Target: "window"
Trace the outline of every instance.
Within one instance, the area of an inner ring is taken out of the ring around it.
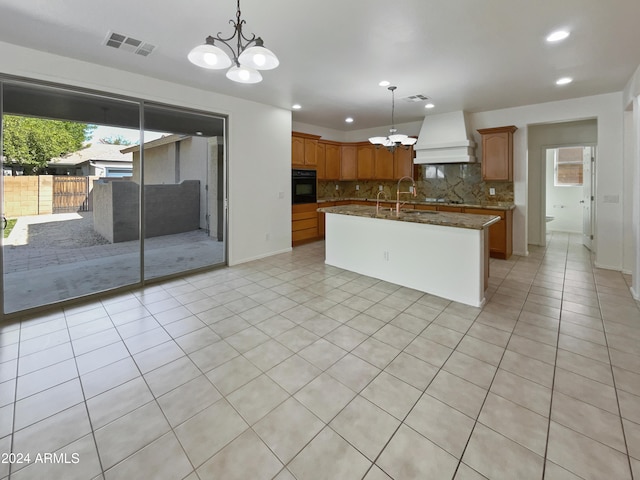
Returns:
[[[556,153],[554,171],[554,186],[583,186],[583,147],[570,147],[568,148],[557,148]]]

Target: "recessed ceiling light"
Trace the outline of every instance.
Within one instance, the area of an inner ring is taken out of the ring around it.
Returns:
[[[572,78],[568,77],[565,77],[558,79],[556,82],[557,85],[565,85],[570,83],[574,80]]]
[[[427,103],[425,106],[426,109],[431,109],[435,107],[436,106],[432,103]]]
[[[559,30],[553,32],[549,35],[546,37],[546,41],[551,43],[560,41],[566,39],[570,34],[568,31],[564,30]]]
[[[292,104],[292,109],[297,110],[301,109],[302,108],[300,104],[294,104],[293,106]]]
[[[385,80],[384,80],[380,82],[379,83],[378,85],[382,87],[386,87],[390,85],[390,82]]]
[[[345,120],[346,123],[353,123],[354,119],[351,117],[347,117]]]

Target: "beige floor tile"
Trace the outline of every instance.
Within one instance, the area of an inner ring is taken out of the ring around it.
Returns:
[[[175,341],[185,353],[189,354],[218,341],[222,338],[219,336],[208,327],[205,327],[175,338]]]
[[[600,345],[568,335],[561,333],[559,337],[558,347],[565,350],[605,363],[609,363],[609,354],[606,347],[602,345]]]
[[[497,367],[460,352],[454,351],[441,369],[458,376],[484,389],[488,389],[492,381]]]
[[[123,339],[126,339],[137,336],[160,327],[160,323],[152,316],[148,315],[137,320],[116,326],[116,330]]]
[[[361,396],[356,396],[333,420],[329,425],[351,444],[372,461],[376,458],[401,422]]]
[[[43,351],[62,344],[70,342],[70,339],[68,329],[63,329],[38,337],[28,340],[22,340],[19,342],[20,346],[20,355],[24,357],[25,356]],[[13,345],[17,347],[17,336],[16,339],[16,343],[10,343],[7,345]],[[86,353],[86,351],[81,352],[75,351],[76,355],[80,353]],[[2,333],[3,336],[11,334],[8,333]],[[111,333],[117,333],[114,328]],[[118,336],[117,340],[121,339]],[[74,349],[76,344],[74,342]],[[99,346],[105,346],[103,344]]]
[[[0,384],[0,407],[13,403],[15,399],[15,393],[16,379],[12,379],[7,381]]]
[[[504,398],[531,410],[545,417],[549,416],[551,396],[551,390],[539,384],[501,369],[499,369],[492,385],[490,391]]]
[[[229,345],[225,340],[220,340],[188,355],[191,359],[202,372],[207,372],[238,356],[239,352]]]
[[[279,404],[286,400],[289,394],[273,381],[267,375],[263,374],[227,396],[227,399],[249,424],[252,425],[262,418]]]
[[[612,365],[628,370],[636,372],[640,371],[640,355],[636,355],[624,352],[614,349],[610,349],[611,361]]]
[[[146,350],[138,354],[134,355],[134,360],[143,374],[148,372],[173,361],[185,355],[184,351],[173,341],[169,341]]]
[[[565,469],[548,460],[545,463],[545,473],[544,480],[581,480],[581,478]]]
[[[550,389],[553,381],[554,370],[553,366],[530,357],[507,350],[500,364],[500,368],[540,384]]]
[[[452,349],[456,347],[464,335],[464,334],[446,327],[444,327],[438,324],[432,323],[419,335],[431,341],[432,341],[440,344]]]
[[[144,377],[151,391],[156,398],[200,375],[200,371],[188,357],[184,356],[176,360],[146,374]]]
[[[247,424],[225,399],[221,399],[203,410],[175,428],[175,433],[195,468],[199,466],[250,427]]]
[[[592,405],[605,410],[613,414],[618,414],[618,407],[615,389],[612,387],[564,370],[557,367],[555,377],[554,390],[558,391],[574,398],[582,400]]]
[[[455,457],[460,458],[469,438],[474,424],[474,420],[455,409],[426,394],[421,397],[406,419],[405,423],[431,441]]]
[[[15,403],[14,420],[14,429],[19,430],[23,428],[75,405],[83,401],[83,395],[79,379],[74,379],[18,401]],[[6,410],[7,406],[2,408]]]
[[[482,424],[538,454],[544,457],[547,435],[548,419],[536,413],[493,393],[489,393],[478,419]]]
[[[87,406],[94,428],[99,428],[149,402],[154,398],[146,383],[142,377],[136,377],[136,378],[92,398],[87,401]]]
[[[368,338],[368,336],[357,330],[346,325],[342,325],[324,336],[325,339],[347,351],[351,351]]]
[[[75,363],[75,359],[71,359],[37,370],[17,378],[16,399],[18,400],[42,391],[70,380],[79,376]]]
[[[585,479],[594,479],[613,478],[623,480],[631,478],[628,461],[626,455],[558,424],[552,420],[550,426],[547,459]]]
[[[473,323],[473,319],[467,318],[445,311],[439,315],[435,318],[434,323],[459,332],[463,334],[467,332],[469,328]]]
[[[389,323],[405,330],[414,334],[418,335],[431,323],[432,319],[426,319],[423,317],[418,317],[405,312],[402,312],[392,320]]]
[[[225,341],[240,353],[244,353],[261,344],[269,340],[269,336],[258,329],[252,326],[226,338]]]
[[[493,344],[467,335],[462,340],[456,349],[458,351],[492,365],[497,366],[500,362],[504,353],[504,349]]]
[[[556,348],[549,345],[520,336],[514,333],[511,338],[507,347],[507,350],[513,351],[530,357],[552,365],[555,365]]]
[[[487,393],[485,389],[479,387],[457,376],[442,370],[436,376],[425,392],[470,417],[475,419],[479,413]]]
[[[352,353],[378,368],[383,369],[400,353],[400,349],[378,340],[372,337],[361,343],[359,346],[352,350]]]
[[[629,455],[635,459],[640,460],[640,424],[623,419],[624,431]]]
[[[555,347],[557,344],[558,335],[556,331],[541,327],[525,322],[518,322],[513,333],[522,337],[548,345]]]
[[[152,478],[161,478],[169,480],[181,480],[191,471],[192,467],[174,434],[169,432],[157,440],[149,444],[124,461],[105,472],[105,480],[130,479],[135,477]]]
[[[367,335],[370,335],[374,333],[385,325],[386,323],[369,315],[363,313],[358,315],[357,315],[352,319],[344,323],[347,325]]]
[[[276,337],[276,340],[281,343],[294,352],[298,352],[304,348],[310,345],[319,339],[319,337],[313,333],[299,326],[293,328]]]
[[[214,369],[209,371],[206,375],[214,385],[223,395],[227,395],[260,375],[262,372],[243,356],[238,356]]]
[[[363,480],[393,480],[377,466],[373,465],[366,475]]]
[[[300,324],[300,326],[314,333],[319,336],[323,336],[334,330],[343,324],[337,321],[325,316],[319,313],[317,316],[305,321]]]
[[[100,464],[93,435],[89,434],[70,444],[65,446],[54,452],[40,452],[43,453],[53,453],[59,457],[66,459],[69,463],[32,463],[27,467],[11,474],[11,479],[26,480],[39,480],[45,478],[63,478],[66,480],[82,480],[87,479],[102,478]],[[74,454],[77,454],[78,462],[74,464],[73,462]]]
[[[292,395],[320,374],[321,370],[311,364],[298,355],[293,355],[267,372],[270,377],[290,394]]]
[[[69,359],[74,358],[74,351],[71,342],[68,342],[26,355],[21,352],[18,371],[18,375],[22,376]],[[17,347],[18,344],[12,344]],[[16,357],[14,356],[11,360]]]
[[[416,336],[416,335],[393,325],[387,324],[375,333],[372,337],[393,347],[399,350],[404,349]]]
[[[131,357],[128,357],[81,376],[82,385],[84,392],[85,398],[89,399],[110,389],[118,386],[141,375],[135,363]]]
[[[256,327],[269,336],[275,337],[291,329],[296,325],[288,319],[279,315],[277,315],[255,325]]]
[[[411,355],[402,352],[383,370],[386,372],[422,391],[426,388],[438,372],[437,368]]]
[[[152,401],[141,407],[103,427],[95,430],[95,437],[104,470],[111,468],[119,462],[169,431],[170,427],[158,405]]]
[[[85,374],[92,371],[110,364],[114,362],[130,356],[128,350],[123,342],[118,342],[97,349],[76,357],[76,361],[78,370],[81,375]]]
[[[609,363],[603,363],[585,356],[559,348],[557,356],[557,366],[563,369],[583,376],[602,383],[613,386],[613,377],[611,371],[611,367]]]
[[[355,392],[359,392],[368,385],[370,381],[380,373],[380,369],[359,358],[351,354],[347,354],[331,367],[326,372],[333,377],[351,389]]]
[[[329,480],[355,478],[362,478],[372,463],[350,445],[330,428],[326,426],[293,460],[287,467],[298,480]]]
[[[487,478],[485,477],[465,464],[461,462],[458,467],[454,480],[483,480]]]
[[[640,475],[640,460],[639,460],[632,458],[630,459],[631,467],[633,472],[634,478],[638,478]]]
[[[316,434],[326,425],[294,398],[289,398],[254,425],[253,429],[265,443],[276,455],[282,463],[286,464],[297,455]]]
[[[265,372],[269,370],[294,354],[294,352],[290,350],[275,340],[271,339],[266,342],[250,350],[243,355],[258,368]]]
[[[463,458],[464,463],[488,478],[495,479],[541,479],[544,461],[542,457],[513,441],[480,424],[476,424]]]
[[[620,418],[617,414],[613,414],[584,402],[565,395],[559,392],[555,392],[553,397],[552,412],[551,419],[556,422],[575,431],[618,450],[623,453],[627,453]]]
[[[347,353],[346,351],[335,345],[321,338],[298,352],[298,354],[306,360],[320,369],[325,370],[335,363]]]
[[[355,396],[354,392],[327,374],[323,373],[317,377],[294,395],[294,398],[301,403],[322,420],[326,423],[330,422],[351,400]]]
[[[414,405],[421,393],[419,390],[393,376],[382,371],[361,393],[361,395],[398,419],[402,420]]]
[[[272,478],[284,467],[252,430],[247,430],[197,470],[199,477],[203,479],[210,478],[216,478],[234,480],[243,480],[251,478],[257,480],[267,480]]]
[[[490,343],[499,347],[506,347],[510,337],[510,333],[478,322],[475,322],[468,331],[467,335],[474,338]]]
[[[175,427],[205,408],[218,401],[221,397],[220,393],[216,390],[208,379],[203,374],[177,388],[158,398],[158,402],[171,425]]]
[[[407,426],[402,425],[393,437],[380,456],[376,463],[393,479],[400,480],[419,478],[452,478],[458,462],[453,456]]]
[[[449,357],[452,351],[452,349],[429,340],[420,336],[419,336],[410,344],[404,349],[404,352],[408,353],[437,367],[441,367]]]

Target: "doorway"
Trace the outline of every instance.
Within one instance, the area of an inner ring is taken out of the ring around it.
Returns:
[[[593,231],[594,223],[595,151],[595,146],[589,145],[577,145],[551,148],[545,148],[545,177],[544,207],[544,221],[541,228],[545,238],[550,232],[560,232],[577,234],[581,235],[583,246],[594,252]]]

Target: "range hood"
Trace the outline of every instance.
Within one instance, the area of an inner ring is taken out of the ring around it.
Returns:
[[[453,112],[426,116],[422,125],[417,142],[414,146],[415,155],[414,164],[422,164],[467,163],[476,162],[475,152],[475,143],[467,131],[464,111]]]

